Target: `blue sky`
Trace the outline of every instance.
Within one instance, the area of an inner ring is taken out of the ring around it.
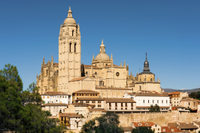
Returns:
[[[0,7],[0,69],[3,69],[5,64],[9,63],[17,67],[24,84],[24,89],[28,88],[29,83],[36,82],[36,74],[40,74],[42,61],[44,56],[46,62],[51,59],[52,53],[54,56],[54,61],[58,63],[58,38],[60,26],[67,16],[67,12],[70,5],[72,10],[74,19],[80,24],[82,52],[81,60],[85,64],[91,64],[93,54],[96,56],[99,52],[99,47],[103,37],[106,48],[106,52],[109,56],[113,53],[114,64],[118,65],[125,60],[129,67],[129,71],[136,75],[137,72],[141,72],[143,68],[143,64],[145,60],[145,53],[147,52],[151,72],[155,73],[156,78],[160,78],[162,88],[186,89],[199,88],[200,86],[200,9],[200,0],[123,0],[104,0],[100,1],[88,0],[71,1],[65,0],[17,0],[0,0]]]

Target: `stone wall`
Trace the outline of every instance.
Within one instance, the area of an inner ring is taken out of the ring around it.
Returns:
[[[162,113],[139,113],[123,114],[117,114],[119,115],[120,125],[123,127],[130,126],[131,122],[153,122],[159,124],[161,126],[163,126],[167,124],[167,123],[174,122],[178,122],[176,121],[183,122],[190,122],[195,121],[199,118],[199,114],[195,113],[180,113],[176,111],[172,111],[174,112]]]

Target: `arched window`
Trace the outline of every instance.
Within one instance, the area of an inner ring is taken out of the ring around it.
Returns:
[[[152,77],[151,80],[152,82]]]
[[[69,47],[69,52],[71,52],[71,46],[72,44],[70,42]]]
[[[74,52],[76,52],[76,42],[74,45]]]
[[[74,34],[74,30],[72,30],[72,37]]]
[[[139,87],[140,89],[141,91],[141,86]]]

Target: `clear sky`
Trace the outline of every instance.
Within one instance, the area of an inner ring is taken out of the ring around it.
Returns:
[[[80,24],[82,52],[81,55],[81,61],[85,64],[91,64],[93,54],[96,56],[99,52],[99,47],[103,37],[106,48],[106,52],[109,56],[113,53],[114,64],[118,65],[125,60],[129,67],[129,71],[135,75],[143,70],[143,64],[145,60],[145,53],[148,52],[148,60],[150,64],[150,69],[156,76],[156,78],[160,78],[162,88],[187,89],[200,88],[200,0],[100,0],[78,0],[74,1],[62,0],[0,0],[0,69],[3,69],[5,64],[9,63],[17,67],[24,84],[24,89],[28,88],[29,83],[36,82],[36,75],[40,74],[42,61],[44,56],[46,62],[51,59],[52,53],[54,56],[54,62],[58,62],[58,38],[60,26],[67,16],[67,12],[70,5],[72,10],[74,19]]]

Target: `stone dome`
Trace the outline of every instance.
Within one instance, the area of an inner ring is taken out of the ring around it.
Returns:
[[[64,24],[76,24],[76,22],[74,18],[67,18],[64,20]]]
[[[96,56],[95,60],[110,60],[109,56],[105,53],[105,45],[103,44],[103,40],[102,38],[102,42],[100,46],[100,53]]]
[[[96,56],[95,60],[110,60],[109,56],[105,53],[100,53]]]
[[[67,18],[64,20],[64,24],[66,24],[75,25],[76,23],[75,19],[72,17],[72,14],[71,7],[69,7],[68,14]]]

